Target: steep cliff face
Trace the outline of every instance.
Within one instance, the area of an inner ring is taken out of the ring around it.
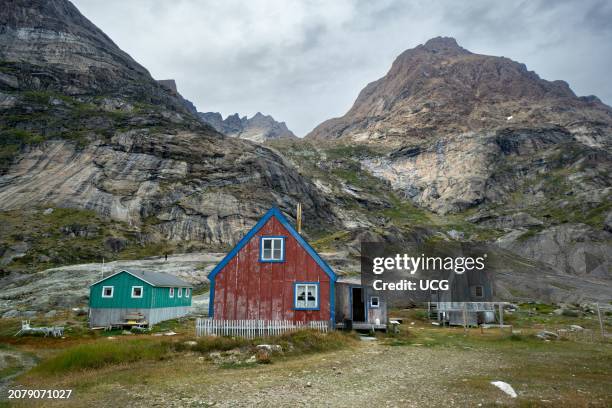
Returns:
[[[240,117],[237,113],[229,116],[224,120],[220,114],[215,112],[207,112],[199,114],[200,119],[211,126],[219,132],[231,137],[236,137],[260,143],[272,140],[285,139],[296,139],[296,136],[289,130],[284,122],[277,122],[271,115],[264,115],[259,112],[251,118],[244,117]]]
[[[95,142],[77,151],[73,143],[65,141],[50,141],[29,148],[0,181],[0,209],[7,210],[40,206],[53,206],[90,209],[109,218],[137,226],[147,222],[153,233],[149,240],[195,240],[220,247],[235,242],[269,206],[276,205],[291,214],[297,202],[301,201],[313,221],[333,221],[326,209],[326,204],[317,194],[314,186],[303,179],[285,161],[268,149],[235,140],[213,140],[198,132],[154,133],[147,129],[134,129],[124,132],[118,132],[107,142]]]
[[[199,121],[176,91],[152,79],[146,70],[129,57],[66,0],[37,1],[10,0],[0,10],[0,210],[16,212],[36,208],[60,207],[94,211],[106,220],[124,224],[138,232],[137,238],[142,245],[160,242],[195,241],[201,247],[224,247],[235,242],[271,206],[275,205],[290,214],[294,213],[297,202],[301,202],[313,226],[336,222],[327,202],[317,191],[315,186],[272,150],[247,141],[226,137]],[[26,231],[11,238],[10,248],[0,245],[0,256],[28,247],[35,232]],[[43,259],[55,256],[43,253]]]
[[[115,45],[112,40],[82,15],[70,2],[62,0],[37,1],[15,0],[6,0],[0,10],[0,59],[2,63],[0,83],[6,89],[52,89],[68,95],[119,93],[126,97],[157,103],[162,103],[174,110],[184,110],[182,98],[171,95],[151,78],[148,71]]]

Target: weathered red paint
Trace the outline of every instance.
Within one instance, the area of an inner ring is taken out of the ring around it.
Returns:
[[[232,320],[247,319],[306,321],[330,320],[330,278],[325,272],[275,217],[271,217],[266,223],[218,274],[215,279],[214,308],[214,318]],[[293,310],[294,282],[320,282],[319,288],[320,310]],[[259,262],[260,236],[279,235],[285,236],[285,261],[281,263],[269,263]]]

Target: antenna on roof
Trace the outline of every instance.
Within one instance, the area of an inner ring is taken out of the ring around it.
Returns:
[[[297,231],[300,235],[301,234],[302,220],[302,206],[300,202],[298,202],[297,205],[296,221],[297,227]]]
[[[105,262],[105,258],[103,256],[102,260],[101,277],[103,280],[104,276]]]

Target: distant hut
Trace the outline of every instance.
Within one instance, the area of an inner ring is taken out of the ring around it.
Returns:
[[[490,272],[471,270],[462,274],[450,273],[448,278],[450,289],[446,291],[432,291],[430,295],[429,309],[430,315],[442,323],[453,325],[466,325],[474,326],[485,323],[495,323],[495,305],[492,301],[493,297],[493,282]]]
[[[159,322],[184,316],[190,312],[191,308],[192,285],[172,275],[164,273],[123,270],[97,281],[90,286],[89,315],[89,323],[91,327],[124,326],[151,326]]]

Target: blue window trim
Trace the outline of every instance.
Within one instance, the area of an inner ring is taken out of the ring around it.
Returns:
[[[285,262],[285,254],[286,236],[278,235],[264,235],[260,236],[259,243],[259,263],[281,263]],[[278,238],[282,239],[282,244],[281,259],[277,260],[276,259],[272,260],[266,260],[262,259],[263,257],[263,240],[268,238]]]
[[[293,282],[293,310],[316,310],[314,311],[320,310],[320,282],[307,282],[302,281],[298,282]],[[308,308],[299,308],[296,306],[297,302],[297,285],[304,285],[302,284],[311,285],[316,285],[317,287],[317,303],[316,307]]]
[[[270,218],[275,217],[296,240],[302,247],[316,262],[330,278],[330,320],[332,324],[335,322],[335,283],[337,280],[337,276],[330,267],[316,252],[310,245],[294,228],[278,208],[272,207],[257,223],[238,243],[214,269],[209,273],[208,278],[210,282],[209,313],[209,318],[214,318],[215,282],[215,277],[238,253],[257,233],[268,221]]]

